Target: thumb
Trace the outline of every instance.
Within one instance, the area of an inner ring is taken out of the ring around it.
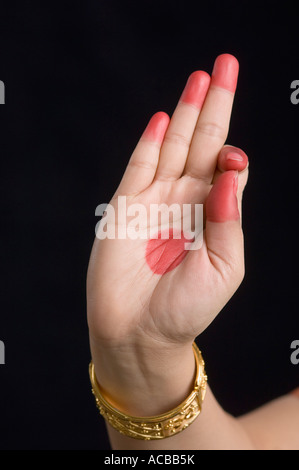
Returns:
[[[243,235],[240,220],[237,195],[238,185],[238,171],[227,171],[218,177],[209,194],[206,201],[206,241],[209,257],[214,266],[224,276],[229,275],[231,282],[234,278],[236,282],[239,286],[244,274]]]
[[[248,157],[244,151],[240,148],[229,145],[225,145],[219,153],[217,163],[217,168],[215,172],[213,180],[213,185],[222,173],[227,171],[232,170],[238,171],[238,204],[240,215],[242,214],[242,200],[243,192],[247,183],[248,177]]]

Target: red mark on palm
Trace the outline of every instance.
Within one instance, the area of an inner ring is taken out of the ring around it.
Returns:
[[[188,253],[188,249],[186,249],[186,244],[190,243],[192,240],[185,237],[182,231],[180,234],[170,229],[169,234],[167,239],[161,237],[163,233],[159,232],[157,238],[148,240],[146,251],[146,261],[151,270],[156,274],[163,275],[177,267],[183,260]],[[173,238],[176,236],[180,238]]]

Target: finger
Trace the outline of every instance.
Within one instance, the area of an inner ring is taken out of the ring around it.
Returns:
[[[221,150],[218,156],[217,163],[217,169],[221,172],[232,170],[240,172],[244,171],[248,166],[248,158],[245,152],[240,148],[229,145],[225,145]]]
[[[212,181],[213,176],[217,162],[217,157],[227,137],[232,107],[237,81],[239,65],[237,59],[233,56],[228,54],[224,54],[217,57],[214,66],[209,90],[207,94],[203,108],[201,112],[196,126],[185,169],[185,174],[189,175],[196,178],[202,179],[208,183]]]
[[[213,183],[214,185],[223,172],[234,170],[239,172],[238,179],[238,188],[237,192],[238,206],[241,217],[242,207],[242,200],[243,192],[247,183],[248,177],[248,158],[245,152],[241,149],[230,145],[225,145],[221,150],[218,156],[217,164],[217,168],[214,174]]]
[[[243,239],[243,235],[241,227],[236,194],[237,188],[237,179],[238,173],[234,171],[230,171],[222,173],[208,195],[205,206],[206,211],[205,230],[205,245],[198,249],[189,252],[186,258],[185,265],[194,268],[204,259],[214,267],[223,282],[224,291],[227,301],[231,297],[242,280],[244,272]]]
[[[235,281],[234,289],[240,283],[243,276],[244,269],[243,262],[243,236],[240,221],[240,214],[238,208],[237,194],[238,180],[237,182],[238,173],[234,171],[228,171],[220,175],[220,176],[212,188],[208,196],[206,203],[206,240],[208,255],[215,268],[224,275],[229,275],[231,279]]]
[[[130,159],[117,191],[117,195],[131,195],[139,193],[148,187],[152,182],[156,172],[159,159],[160,150],[169,122],[169,116],[163,112],[158,112],[152,116]]]
[[[205,71],[196,71],[191,74],[188,80],[185,88],[174,112],[167,130],[161,150],[156,179],[172,181],[178,179],[181,175],[185,166],[195,126],[209,87],[210,81],[210,77]]]

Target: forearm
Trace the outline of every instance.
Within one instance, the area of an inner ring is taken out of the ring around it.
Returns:
[[[123,354],[110,348],[106,356],[103,347],[91,340],[92,354],[96,364],[95,368],[98,381],[113,405],[121,411],[134,416],[151,416],[163,413],[170,410],[183,402],[192,389],[195,369],[194,364],[194,358],[191,345],[187,345],[179,350],[173,350],[165,349],[165,345],[157,346],[156,350],[140,349],[133,355],[131,349],[124,348]],[[166,439],[147,441],[139,440],[122,435],[108,424],[107,427],[112,448],[121,450],[130,449],[170,449],[215,450],[230,449],[234,450],[243,449],[254,449],[250,439],[239,422],[225,412],[216,401],[208,386],[201,413],[190,426],[181,432]]]
[[[237,419],[241,425],[252,438],[252,440],[259,449],[264,450],[299,450],[299,395],[293,393],[278,398]]]

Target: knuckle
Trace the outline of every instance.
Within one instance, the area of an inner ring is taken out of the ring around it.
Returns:
[[[179,145],[188,149],[190,145],[190,142],[188,138],[183,134],[182,134],[175,132],[170,132],[165,136],[164,141],[172,144]]]
[[[134,160],[134,159],[128,163],[131,168],[144,169],[151,170],[155,170],[156,166],[153,162],[144,160]]]
[[[196,128],[195,129],[196,132],[207,135],[207,136],[221,140],[225,140],[227,136],[227,130],[225,127],[214,121],[207,121],[205,122],[199,122]]]

